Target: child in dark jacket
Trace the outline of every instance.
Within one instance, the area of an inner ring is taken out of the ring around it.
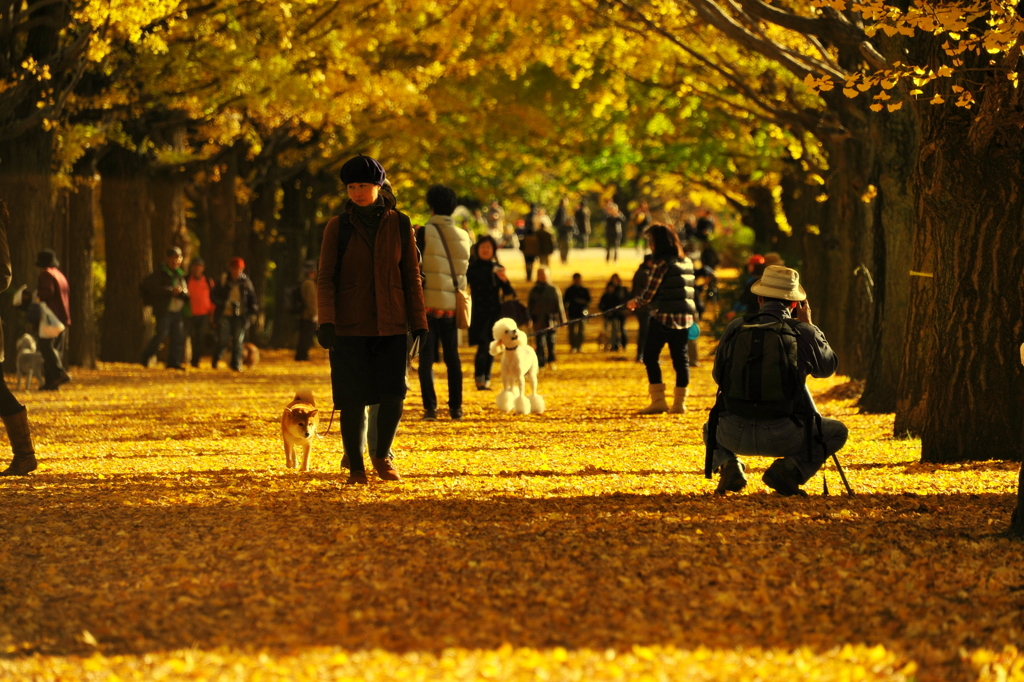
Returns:
[[[614,273],[606,285],[605,291],[599,302],[599,308],[605,315],[605,329],[608,336],[608,343],[612,351],[625,350],[628,342],[624,326],[627,313],[624,308],[613,312],[609,311],[625,304],[629,297],[626,288],[622,285],[620,277]]]

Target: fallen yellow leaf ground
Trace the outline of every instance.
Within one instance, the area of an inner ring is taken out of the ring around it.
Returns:
[[[996,462],[941,466],[919,464],[919,442],[892,439],[892,415],[859,415],[854,406],[857,387],[841,377],[811,382],[820,410],[849,424],[852,437],[840,456],[858,496],[846,498],[833,468],[827,469],[832,496],[822,497],[820,476],[808,484],[810,499],[785,499],[765,489],[759,475],[771,460],[752,460],[747,491],[720,499],[704,476],[700,428],[714,399],[708,358],[695,372],[689,413],[635,417],[646,398],[645,374],[629,353],[568,354],[563,330],[557,368],[540,376],[549,412],[525,417],[496,413],[493,392],[476,392],[467,375],[465,421],[422,422],[418,383],[414,378],[397,444],[401,483],[344,486],[337,423],[315,447],[309,474],[285,470],[278,420],[296,387],[312,386],[322,406],[330,406],[327,358],[318,348],[311,363],[293,363],[285,351],[265,352],[260,366],[242,374],[204,369],[180,373],[120,364],[82,372],[58,393],[20,393],[30,412],[42,465],[33,476],[0,482],[0,679],[17,680],[1024,680],[1024,573],[1024,546],[1001,537],[1015,500],[1017,464]],[[447,395],[443,365],[436,365],[442,406]],[[471,369],[471,349],[464,349],[463,366]]]

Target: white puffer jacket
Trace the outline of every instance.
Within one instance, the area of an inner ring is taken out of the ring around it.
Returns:
[[[424,295],[426,308],[445,310],[456,310],[456,303],[451,271],[444,247],[438,233],[438,227],[442,231],[451,254],[460,289],[466,289],[466,273],[468,268],[472,239],[468,232],[456,226],[450,216],[433,215],[422,228],[425,242],[422,257],[421,269],[425,276]]]

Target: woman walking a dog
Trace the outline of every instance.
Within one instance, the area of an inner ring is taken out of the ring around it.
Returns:
[[[631,312],[647,304],[651,310],[651,319],[642,358],[648,374],[651,404],[638,414],[677,413],[685,412],[685,401],[688,394],[689,374],[689,362],[687,350],[688,330],[697,316],[694,301],[694,272],[691,260],[683,254],[679,240],[674,230],[662,224],[653,224],[645,232],[648,246],[654,255],[650,266],[651,274],[646,287],[640,295],[626,303]],[[676,375],[673,405],[669,407],[666,400],[666,386],[663,382],[659,361],[660,352],[667,343]]]
[[[3,329],[0,324],[0,416],[6,428],[13,453],[13,461],[0,475],[4,477],[25,475],[35,470],[37,466],[27,415],[27,408],[18,402],[3,379],[2,363],[4,359]],[[12,269],[7,237],[9,216],[6,205],[0,198],[0,293],[8,288],[12,278]]]
[[[416,245],[409,217],[396,210],[394,197],[383,189],[386,171],[376,159],[361,155],[346,162],[339,173],[349,195],[339,215],[328,222],[323,237],[317,279],[318,340],[329,352],[334,405],[340,412],[341,433],[350,484],[367,484],[362,448],[367,406],[380,404],[377,414],[377,451],[382,457],[370,459],[381,480],[400,480],[389,453],[402,415],[406,391],[407,333],[411,330],[416,342],[421,340],[428,328]]]
[[[502,296],[515,297],[515,292],[502,265],[497,261],[497,242],[492,236],[484,235],[478,239],[466,275],[470,290],[473,310],[468,335],[470,343],[477,346],[474,371],[477,390],[489,390],[494,359],[488,350],[492,338],[492,327],[502,316],[501,312]]]

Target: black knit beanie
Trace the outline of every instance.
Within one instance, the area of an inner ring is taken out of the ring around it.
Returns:
[[[356,183],[366,183],[381,186],[386,176],[383,166],[376,160],[367,156],[360,155],[349,160],[341,167],[340,178],[345,185]]]

